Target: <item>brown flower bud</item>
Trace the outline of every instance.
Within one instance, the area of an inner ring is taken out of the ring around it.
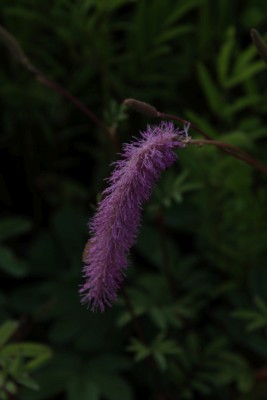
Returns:
[[[149,117],[158,117],[160,114],[158,110],[153,106],[147,103],[134,99],[130,99],[125,99],[123,103],[128,107],[133,109],[136,111]]]

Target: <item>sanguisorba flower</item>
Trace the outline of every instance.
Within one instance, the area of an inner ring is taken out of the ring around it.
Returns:
[[[96,213],[90,223],[91,236],[85,248],[84,255],[84,271],[85,283],[81,288],[82,302],[89,304],[93,310],[104,310],[105,306],[113,304],[117,297],[117,291],[123,279],[127,261],[127,254],[135,242],[141,218],[142,204],[150,197],[152,189],[162,171],[171,166],[178,159],[173,149],[185,146],[183,140],[188,133],[175,127],[171,122],[163,122],[157,126],[148,127],[141,137],[133,142],[124,146],[121,160],[115,162],[115,167],[111,176],[108,180],[109,185],[104,191]]]

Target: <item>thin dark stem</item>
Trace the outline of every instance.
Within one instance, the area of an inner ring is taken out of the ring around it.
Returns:
[[[60,94],[71,102],[82,112],[90,119],[91,119],[93,123],[103,130],[109,135],[110,134],[110,130],[92,111],[79,100],[69,92],[69,91],[62,87],[57,83],[48,78],[42,73],[39,72],[39,73],[36,77],[37,80],[46,86],[52,89],[58,93]]]
[[[205,144],[213,145],[220,148],[225,148],[230,150],[232,155],[234,152],[234,154],[238,153],[241,154],[246,155],[246,153],[237,147],[233,145],[223,142],[213,139],[190,139],[189,143],[191,144],[195,144],[201,146]]]
[[[73,95],[66,89],[54,81],[49,78],[41,71],[33,65],[27,56],[19,43],[16,38],[7,31],[7,30],[0,26],[0,39],[2,39],[5,44],[14,58],[16,58],[26,69],[32,73],[39,82],[48,87],[56,92],[61,95],[73,104],[93,122],[97,126],[103,131],[112,142],[116,148],[116,149],[120,150],[120,146],[114,133],[107,125],[92,112],[93,111]]]
[[[239,159],[243,161],[267,175],[267,167],[249,155],[249,154],[234,146],[223,142],[216,141],[195,125],[188,121],[176,116],[159,112],[157,116],[158,117],[166,119],[171,119],[176,120],[185,124],[190,124],[191,127],[198,132],[208,140],[199,140],[199,142],[193,144],[200,144],[198,145],[205,144],[214,145],[218,147],[222,151],[233,156],[234,157]],[[191,142],[193,145],[192,141]]]
[[[215,140],[195,139],[196,140],[191,139],[188,143],[201,146],[206,144],[215,146],[223,150],[227,149],[228,147],[229,151],[228,153],[254,167],[258,169],[262,172],[267,175],[267,167],[251,157],[248,153],[242,151],[238,148],[232,145],[222,142]]]
[[[202,144],[212,144],[218,147],[222,151],[235,157],[243,161],[267,175],[267,167],[252,157],[247,153],[243,151],[237,147],[222,142],[216,141],[198,127],[192,123],[188,121],[174,115],[169,114],[160,112],[153,106],[147,103],[142,102],[138,100],[129,98],[124,100],[124,104],[129,107],[140,113],[145,115],[148,117],[174,120],[187,125],[189,124],[192,128],[206,138],[207,140],[206,142],[202,141]],[[187,145],[189,142],[187,140]]]
[[[88,107],[73,95],[67,90],[54,81],[48,78],[42,73],[40,71],[36,76],[37,80],[44,85],[50,88],[67,99],[73,104],[84,114],[97,126],[102,130],[111,141],[118,151],[120,148],[117,139],[116,135],[93,113],[89,107]]]
[[[184,124],[190,124],[190,128],[191,127],[196,131],[202,135],[204,137],[209,140],[213,140],[213,138],[211,137],[202,130],[192,123],[179,117],[169,114],[164,113],[160,113],[159,112],[158,117],[166,119],[170,119],[178,121]],[[232,155],[233,153],[226,149],[225,148],[221,148],[222,152],[223,150],[224,152]]]

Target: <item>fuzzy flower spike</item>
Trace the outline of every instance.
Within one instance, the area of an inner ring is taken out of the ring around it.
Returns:
[[[176,129],[173,124],[168,122],[163,122],[158,126],[148,127],[138,140],[124,146],[121,160],[114,163],[115,167],[111,176],[108,180],[109,185],[102,194],[103,198],[99,203],[97,212],[90,222],[90,231],[92,235],[85,248],[84,255],[84,272],[85,282],[80,291],[82,295],[82,302],[89,304],[93,310],[104,311],[105,306],[109,306],[117,299],[117,291],[123,279],[125,269],[127,265],[127,254],[135,242],[141,218],[142,204],[149,199],[154,185],[163,170],[171,166],[177,159],[174,149],[178,147],[185,147],[188,127],[183,130]]]

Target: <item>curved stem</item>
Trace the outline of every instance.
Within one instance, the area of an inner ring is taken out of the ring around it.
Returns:
[[[239,148],[232,145],[221,142],[213,139],[201,129],[192,123],[188,121],[174,115],[169,114],[160,112],[153,106],[147,103],[142,102],[138,100],[129,98],[124,100],[124,104],[129,107],[140,113],[145,115],[149,117],[167,119],[178,121],[184,124],[188,124],[196,131],[206,138],[206,140],[199,141],[187,140],[187,144],[191,142],[191,144],[208,144],[217,146],[220,150],[237,158],[243,161],[257,169],[267,175],[267,166],[250,156],[250,155]]]
[[[190,139],[189,143],[191,144],[200,145],[213,145],[219,148],[224,151],[229,149],[228,153],[241,160],[254,167],[258,169],[262,172],[267,175],[267,167],[251,157],[248,153],[241,151],[238,147],[219,141],[215,140],[195,139]]]
[[[17,59],[26,69],[32,73],[39,82],[53,90],[64,97],[71,102],[93,122],[97,126],[107,135],[117,149],[119,150],[120,148],[116,137],[112,131],[101,119],[97,117],[93,111],[67,90],[57,83],[48,77],[41,71],[33,65],[16,38],[0,25],[0,37],[9,50],[13,57]]]
[[[57,83],[46,77],[40,70],[36,77],[37,80],[41,83],[57,92],[70,101],[78,108],[100,128],[106,132],[107,134],[111,134],[109,129],[92,111],[79,100],[68,91]]]
[[[170,119],[178,121],[184,124],[190,124],[191,127],[207,139],[208,140],[190,140],[190,143],[200,145],[205,144],[214,145],[224,152],[247,163],[267,175],[267,167],[252,157],[247,153],[235,146],[222,142],[215,140],[208,135],[194,124],[188,121],[176,116],[169,114],[159,112],[157,116],[158,117],[166,119]]]

